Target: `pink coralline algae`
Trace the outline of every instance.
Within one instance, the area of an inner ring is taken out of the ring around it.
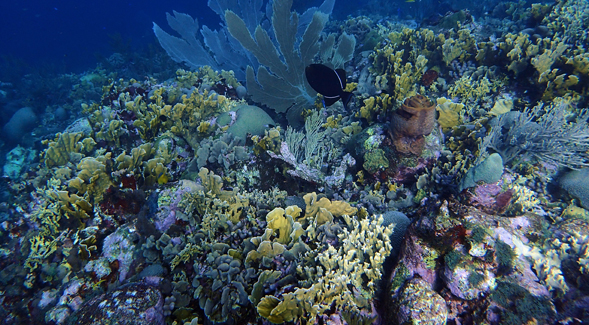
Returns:
[[[134,232],[127,227],[122,227],[105,238],[103,244],[103,251],[102,255],[110,261],[108,262],[114,262],[116,259],[119,263],[119,281],[123,282],[126,278],[133,260],[133,257],[135,246],[132,239]]]
[[[474,193],[469,199],[469,203],[487,213],[495,214],[504,212],[507,207],[510,203],[513,196],[513,192],[511,189],[507,190],[503,190],[500,184],[485,184],[483,185],[479,185],[474,188]]]
[[[155,218],[155,226],[159,231],[164,232],[168,230],[177,220],[176,215],[177,209],[178,211],[178,206],[182,199],[185,193],[192,191],[189,187],[185,186],[175,186],[165,190],[160,193],[158,201],[158,211],[154,218]]]

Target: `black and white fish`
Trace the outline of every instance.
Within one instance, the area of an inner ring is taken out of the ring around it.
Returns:
[[[344,91],[346,87],[346,77],[345,70],[341,69],[334,70],[322,64],[311,64],[305,68],[306,79],[313,89],[324,96],[324,102],[326,106],[329,106],[341,99],[343,104],[346,109],[349,102],[353,95],[352,93]]]

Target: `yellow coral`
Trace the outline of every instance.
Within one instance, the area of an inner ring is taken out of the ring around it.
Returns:
[[[273,230],[275,234],[278,234],[278,242],[284,244],[290,244],[297,240],[304,232],[300,223],[293,221],[300,217],[299,216],[302,211],[298,206],[290,206],[285,209],[280,208],[276,208],[267,214],[266,219],[268,228]]]
[[[111,159],[111,153],[110,152],[105,155],[96,158],[92,157],[86,157],[79,163],[77,167],[79,171],[77,177],[70,181],[68,185],[73,188],[77,189],[78,193],[79,194],[84,196],[86,200],[92,203],[101,201],[103,195],[108,188],[112,185],[112,181],[110,177],[106,172],[106,166],[103,161]]]
[[[391,249],[390,238],[394,225],[382,226],[382,216],[368,220],[358,221],[355,215],[352,220],[351,230],[345,229],[338,237],[344,244],[338,250],[330,245],[328,249],[318,254],[315,259],[319,264],[315,266],[297,266],[297,273],[306,275],[307,280],[302,282],[303,287],[297,288],[294,292],[283,294],[281,299],[271,295],[264,296],[257,305],[258,314],[274,323],[280,323],[294,321],[303,317],[309,322],[314,322],[316,318],[334,306],[338,310],[360,314],[362,310],[368,310],[375,293],[377,284],[382,276],[382,267],[384,260],[390,253]]]
[[[532,58],[531,62],[541,76],[547,71],[550,71],[552,66],[555,62],[567,49],[568,45],[563,42],[553,43],[551,49],[545,49],[543,54],[537,57]]]
[[[210,122],[206,121],[201,121],[198,127],[197,126],[197,131],[200,133],[207,133],[211,125]]]
[[[427,59],[424,55],[418,54],[415,57],[415,62],[404,62],[404,54],[405,50],[396,51],[394,47],[390,45],[382,49],[377,49],[373,56],[374,64],[374,70],[377,74],[375,81],[376,88],[387,92],[393,94],[394,100],[402,100],[417,93],[417,84],[426,69]]]
[[[318,200],[315,192],[304,195],[303,198],[306,204],[305,216],[303,217],[308,221],[317,221],[318,225],[327,221],[325,214],[328,213],[335,217],[346,215],[350,216],[355,214],[358,210],[355,208],[350,206],[349,203],[342,201],[331,201],[324,197]],[[318,215],[321,212],[319,220],[316,220]]]
[[[198,147],[198,143],[200,139],[200,133],[196,132],[201,122],[205,121],[216,116],[221,113],[231,110],[237,104],[223,96],[206,91],[202,94],[194,90],[189,96],[185,95],[182,96],[182,103],[178,103],[171,107],[168,112],[164,112],[166,116],[172,120],[173,124],[171,131],[183,137],[194,148]]]
[[[44,259],[48,258],[52,254],[57,250],[57,246],[64,236],[65,236],[66,232],[62,232],[59,236],[51,240],[46,239],[45,237],[40,235],[34,236],[29,240],[30,244],[30,249],[29,254],[27,258],[24,263],[25,267],[31,272],[35,270],[38,266],[38,265],[43,263]]]
[[[211,172],[206,168],[200,168],[199,174],[202,184],[206,189],[209,192],[214,195],[219,195],[222,193],[222,189],[223,183],[221,177]]]
[[[89,218],[93,210],[93,206],[87,201],[82,197],[75,194],[71,194],[66,191],[50,191],[49,194],[52,198],[60,203],[60,209],[64,214],[67,218],[71,218],[77,220]]]
[[[97,132],[96,135],[96,139],[102,139],[114,144],[116,146],[120,146],[120,139],[122,135],[123,135],[125,131],[122,126],[124,125],[123,120],[111,120],[106,130]]]
[[[323,124],[322,127],[327,128],[337,128],[343,117],[341,114],[337,114],[339,115],[337,116],[332,115],[328,117],[327,116],[326,123]]]
[[[514,204],[520,204],[524,211],[530,211],[537,206],[541,202],[537,198],[536,193],[531,190],[524,185],[525,181],[525,177],[519,176],[517,180],[513,183],[508,186],[514,191],[514,195],[516,198]]]
[[[463,76],[452,85],[449,87],[448,94],[452,97],[459,97],[462,102],[474,101],[475,102],[481,100],[491,92],[496,90],[496,85],[490,82],[487,77],[483,77],[475,81],[471,76]]]
[[[513,100],[509,99],[500,99],[495,102],[495,103],[491,110],[489,111],[489,115],[496,116],[507,113],[513,109]]]
[[[574,73],[578,74],[589,75],[589,53],[585,52],[586,53],[580,53],[574,56],[568,58],[566,62],[567,65],[572,65],[574,68]]]
[[[44,153],[43,160],[46,166],[50,168],[56,166],[62,166],[71,161],[78,161],[84,156],[79,152],[84,148],[84,144],[79,141],[83,134],[82,132],[74,133],[69,133],[58,133],[54,141],[49,142],[48,147]],[[92,142],[86,142],[89,146]]]
[[[376,118],[377,114],[383,114],[388,111],[392,110],[395,100],[388,94],[384,93],[377,96],[372,96],[364,100],[364,104],[356,114],[357,117],[365,118],[369,122]]]
[[[259,245],[257,249],[249,251],[244,262],[248,265],[261,259],[267,258],[268,259],[272,259],[277,256],[285,252],[286,248],[283,244],[276,242],[266,241],[262,241]]]
[[[258,155],[263,152],[270,151],[277,153],[279,152],[281,144],[280,127],[276,127],[269,130],[265,130],[265,136],[261,139],[257,136],[253,136],[252,139],[254,141],[255,145],[254,149],[254,153]]]
[[[361,127],[359,122],[357,121],[355,122],[353,122],[349,125],[342,128],[342,131],[347,135],[354,135],[362,131],[362,127]]]
[[[185,247],[173,258],[170,264],[171,270],[173,270],[180,264],[189,262],[193,256],[197,254],[202,253],[202,248],[198,245],[194,245],[191,243],[187,243]]]
[[[139,172],[140,168],[143,164],[143,161],[152,156],[153,152],[152,144],[148,143],[145,143],[136,148],[131,149],[131,156],[127,155],[124,150],[115,160],[117,163],[117,170],[126,170],[130,171]]]
[[[451,102],[451,100],[443,97],[437,98],[437,103],[436,110],[438,111],[439,115],[437,120],[441,127],[444,132],[455,126],[461,125],[463,119],[464,109],[464,104]]]
[[[446,39],[442,33],[439,37],[443,40],[442,50],[443,60],[448,66],[452,61],[457,60],[463,62],[467,61],[475,51],[476,47],[476,41],[470,31],[466,29],[460,29],[457,34],[457,40],[451,37]]]
[[[149,186],[156,184],[163,184],[167,183],[170,177],[167,167],[165,167],[163,163],[165,162],[163,158],[153,158],[144,163],[143,175],[146,185]]]

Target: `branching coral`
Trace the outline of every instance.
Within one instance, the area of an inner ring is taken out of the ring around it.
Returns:
[[[380,279],[384,260],[391,250],[389,237],[394,226],[390,225],[386,227],[381,226],[383,217],[360,221],[354,216],[351,220],[351,231],[346,229],[338,235],[343,244],[337,248],[330,246],[324,251],[318,254],[315,259],[318,263],[317,267],[300,266],[296,269],[300,275],[305,275],[306,281],[302,282],[304,286],[291,293],[283,294],[279,296],[268,295],[262,298],[257,306],[259,314],[274,323],[293,321],[302,318],[312,321],[318,316],[334,306],[338,310],[360,316],[362,311],[371,310],[371,300],[374,296],[376,284]]]
[[[565,39],[569,39],[569,42],[576,45],[586,44],[589,39],[585,32],[589,25],[589,5],[584,0],[569,0],[556,3],[552,8],[551,14],[545,15],[543,22],[558,36]]]
[[[457,40],[451,37],[447,39],[440,35],[441,40],[443,43],[441,48],[442,48],[443,61],[449,66],[452,61],[457,60],[463,62],[467,61],[473,54],[476,50],[476,41],[474,37],[468,29],[462,29],[457,32]]]
[[[372,96],[368,98],[363,100],[363,105],[360,109],[356,114],[357,117],[365,118],[369,123],[376,119],[377,115],[381,114],[385,114],[390,111],[396,102],[393,97],[385,93],[383,93],[377,96]]]
[[[173,124],[171,128],[172,132],[181,136],[194,148],[198,148],[198,142],[202,136],[197,130],[201,122],[215,117],[219,114],[230,110],[235,104],[224,96],[214,94],[207,91],[201,94],[194,90],[189,96],[185,95],[182,96],[182,102],[178,103],[173,106],[166,105],[162,110],[162,114],[165,115],[172,120]]]
[[[381,50],[377,49],[373,57],[374,63],[374,69],[377,74],[375,81],[377,89],[393,94],[393,98],[398,101],[402,100],[407,97],[417,93],[417,86],[427,68],[426,66],[428,59],[421,54],[416,58],[414,63],[408,62],[404,62],[404,50],[396,51],[390,45]]]

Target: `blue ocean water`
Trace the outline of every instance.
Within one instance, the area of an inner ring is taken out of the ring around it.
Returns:
[[[117,33],[125,40],[130,40],[133,48],[141,48],[155,41],[151,30],[152,22],[165,24],[165,13],[174,10],[181,12],[190,12],[203,24],[214,26],[219,23],[219,19],[208,7],[205,1],[103,1],[99,2],[71,1],[28,1],[4,2],[0,5],[0,41],[1,45],[0,56],[13,56],[34,66],[47,65],[55,65],[61,68],[63,72],[85,70],[96,64],[96,55],[109,56],[113,50],[109,47],[110,38]]]
[[[118,33],[122,39],[130,41],[133,48],[138,49],[154,43],[155,39],[151,30],[153,22],[166,26],[165,13],[175,11],[189,14],[198,19],[200,23],[216,30],[221,19],[207,6],[206,0],[188,1],[111,1],[91,2],[69,1],[40,1],[26,0],[15,2],[4,2],[0,4],[0,45],[0,57],[15,57],[33,66],[52,65],[64,72],[81,71],[92,67],[96,62],[96,55],[109,56],[113,49],[109,45],[113,36]],[[471,2],[447,2],[422,0],[414,2],[396,1],[382,1],[378,15],[383,17],[387,15],[400,15],[406,18],[419,20],[437,12],[442,14],[449,10],[469,9],[477,11]],[[359,13],[370,13],[378,2],[372,4],[355,1],[338,1],[333,13],[335,18],[340,19]],[[320,5],[321,1],[315,0],[294,1],[293,8],[301,12],[310,7]],[[492,0],[481,4],[492,5]]]

